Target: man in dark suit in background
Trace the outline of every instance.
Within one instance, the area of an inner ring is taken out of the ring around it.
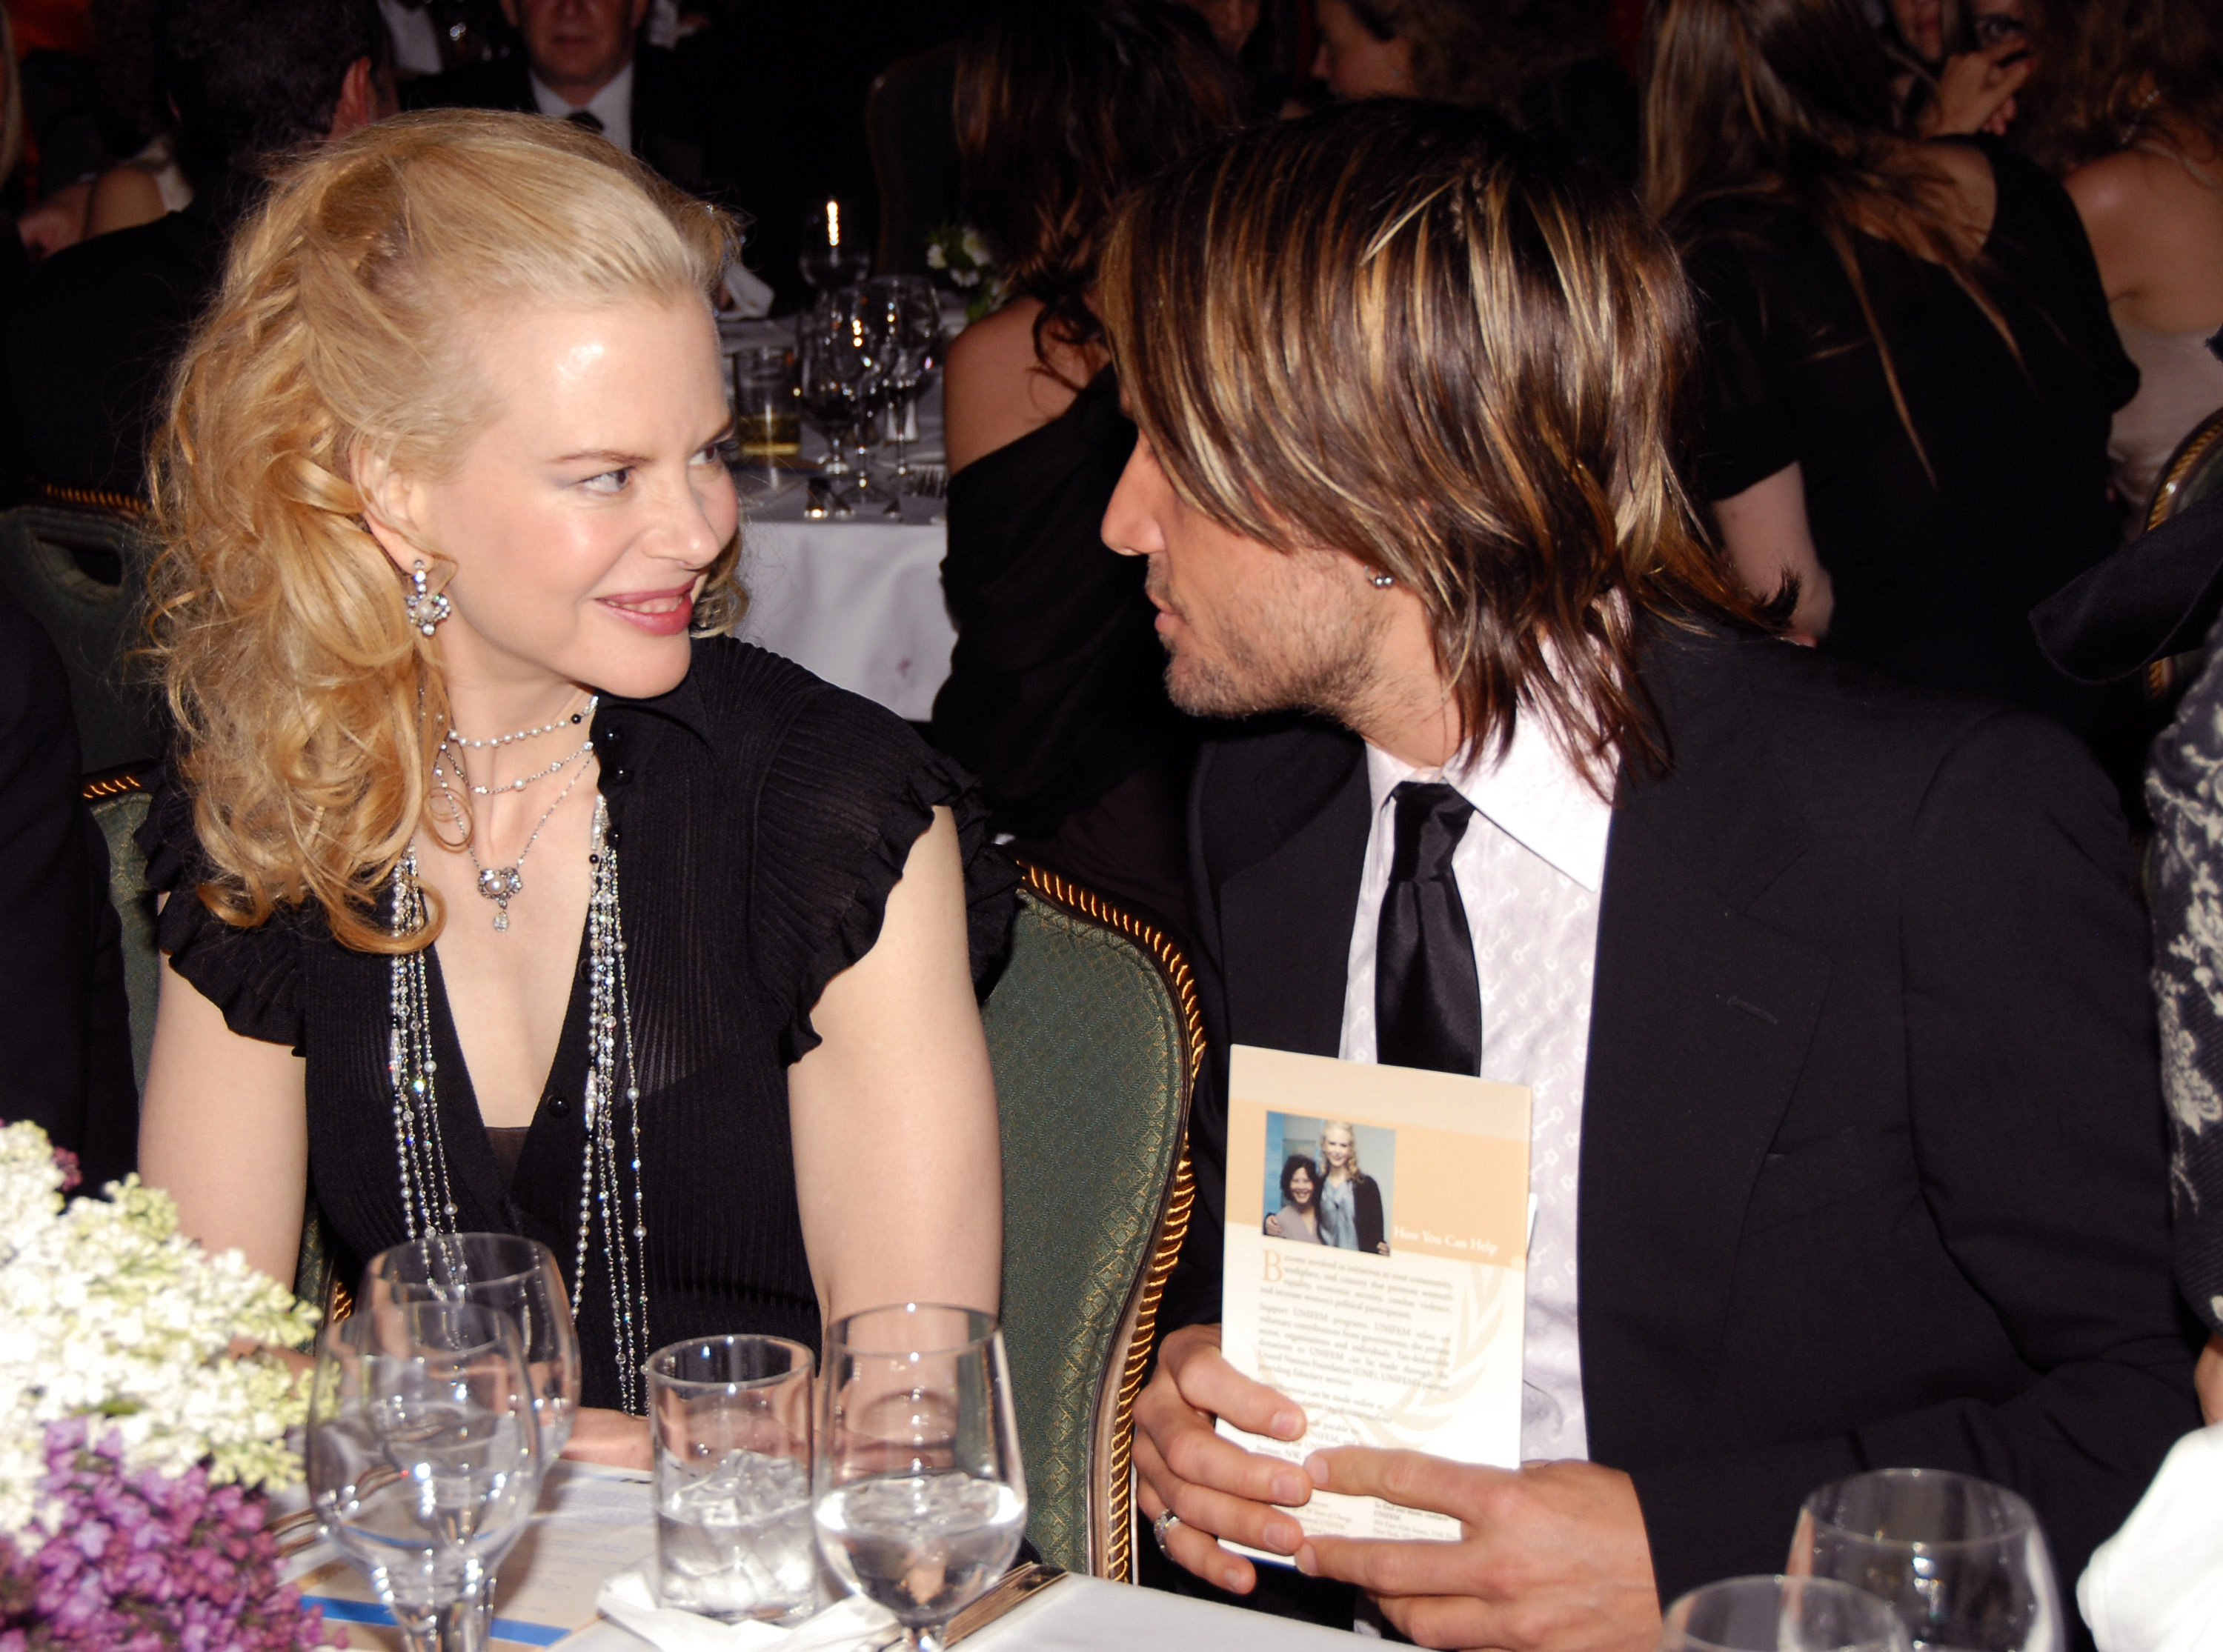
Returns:
[[[502,14],[518,31],[523,49],[509,56],[410,83],[406,97],[410,107],[464,107],[538,113],[584,124],[635,154],[681,189],[706,197],[724,192],[708,170],[711,120],[708,97],[680,53],[648,45],[639,39],[650,0],[501,0]]]
[[[153,223],[88,239],[38,264],[5,318],[6,390],[19,449],[0,463],[36,481],[129,495],[143,493],[146,443],[186,330],[217,281],[233,225],[260,197],[259,167],[266,157],[343,136],[394,110],[389,39],[374,0],[165,0],[154,16],[159,74],[179,116],[181,160],[196,190],[190,206]]]
[[[1707,546],[1673,472],[1689,305],[1674,254],[1622,192],[1475,112],[1387,101],[1340,107],[1233,139],[1143,192],[1116,230],[1100,287],[1119,380],[1143,435],[1104,523],[1108,544],[1147,557],[1174,700],[1204,716],[1276,713],[1205,748],[1191,800],[1193,928],[1212,1066],[1191,1128],[1200,1197],[1134,1442],[1143,1506],[1168,1557],[1215,1587],[1311,1598],[1300,1609],[1349,1624],[1354,1584],[1422,1644],[1518,1649],[1649,1649],[1663,1601],[1715,1577],[1779,1570],[1806,1492],[1873,1466],[1958,1468],[2018,1488],[2036,1505],[2066,1579],[2125,1517],[2175,1437],[2195,1425],[2188,1323],[2171,1289],[2163,1142],[2142,923],[2113,795],[2073,738],[2032,716],[1885,685],[1775,638]],[[1218,1438],[1213,1416],[1282,1440],[1301,1437],[1300,1412],[1219,1354],[1227,1049],[1236,1042],[1526,1083],[1535,1097],[1519,1470],[1351,1447],[1284,1463]],[[1307,1539],[1292,1514],[1317,1489],[1380,1496],[1460,1519],[1457,1543]],[[1293,1556],[1307,1579],[1252,1567],[1215,1538]]]

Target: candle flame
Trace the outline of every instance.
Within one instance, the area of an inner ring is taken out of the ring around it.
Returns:
[[[826,204],[828,239],[829,247],[839,248],[841,242],[840,205],[838,200],[829,199]]]

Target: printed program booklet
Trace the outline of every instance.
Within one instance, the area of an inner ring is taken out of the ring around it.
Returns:
[[[1314,1450],[1350,1444],[1414,1449],[1467,1463],[1519,1466],[1531,1096],[1528,1089],[1454,1074],[1365,1064],[1237,1046],[1231,1048],[1222,1350],[1231,1363],[1303,1405],[1309,1431],[1295,1442],[1251,1435],[1220,1421],[1221,1435],[1249,1449],[1299,1462]],[[1294,1514],[1308,1534],[1382,1538],[1458,1538],[1457,1520],[1363,1498],[1319,1492]],[[1357,1171],[1328,1185],[1336,1160]],[[1296,1233],[1267,1234],[1268,1219]]]

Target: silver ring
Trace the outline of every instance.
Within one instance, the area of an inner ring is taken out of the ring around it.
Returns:
[[[1152,1530],[1156,1545],[1162,1554],[1168,1559],[1172,1558],[1168,1545],[1168,1534],[1172,1528],[1181,1523],[1181,1518],[1169,1506],[1152,1520]]]

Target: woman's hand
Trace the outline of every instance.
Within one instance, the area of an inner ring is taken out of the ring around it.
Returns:
[[[582,1408],[576,1412],[571,1436],[562,1455],[566,1460],[645,1471],[652,1467],[652,1450],[647,1420],[615,1410],[596,1408]]]
[[[1987,49],[1951,56],[1940,75],[1932,100],[1923,109],[1916,122],[1924,137],[1969,135],[1981,131],[2003,136],[2015,116],[2014,97],[2031,74],[2034,61],[2026,41],[2012,38]]]
[[[1306,1540],[1299,1523],[1273,1505],[1300,1506],[1311,1496],[1311,1478],[1295,1463],[1246,1451],[1216,1435],[1213,1419],[1222,1416],[1248,1432],[1284,1440],[1300,1439],[1307,1427],[1304,1413],[1294,1402],[1237,1372],[1219,1353],[1219,1326],[1179,1329],[1164,1338],[1151,1381],[1137,1401],[1133,1452],[1143,1514],[1153,1520],[1169,1507],[1180,1521],[1164,1535],[1168,1557],[1200,1578],[1239,1594],[1253,1588],[1256,1574],[1250,1561],[1219,1548],[1219,1537],[1293,1556]]]
[[[1266,1216],[1264,1225],[1264,1232],[1267,1236],[1278,1237],[1284,1237],[1278,1219],[1278,1214]]]

